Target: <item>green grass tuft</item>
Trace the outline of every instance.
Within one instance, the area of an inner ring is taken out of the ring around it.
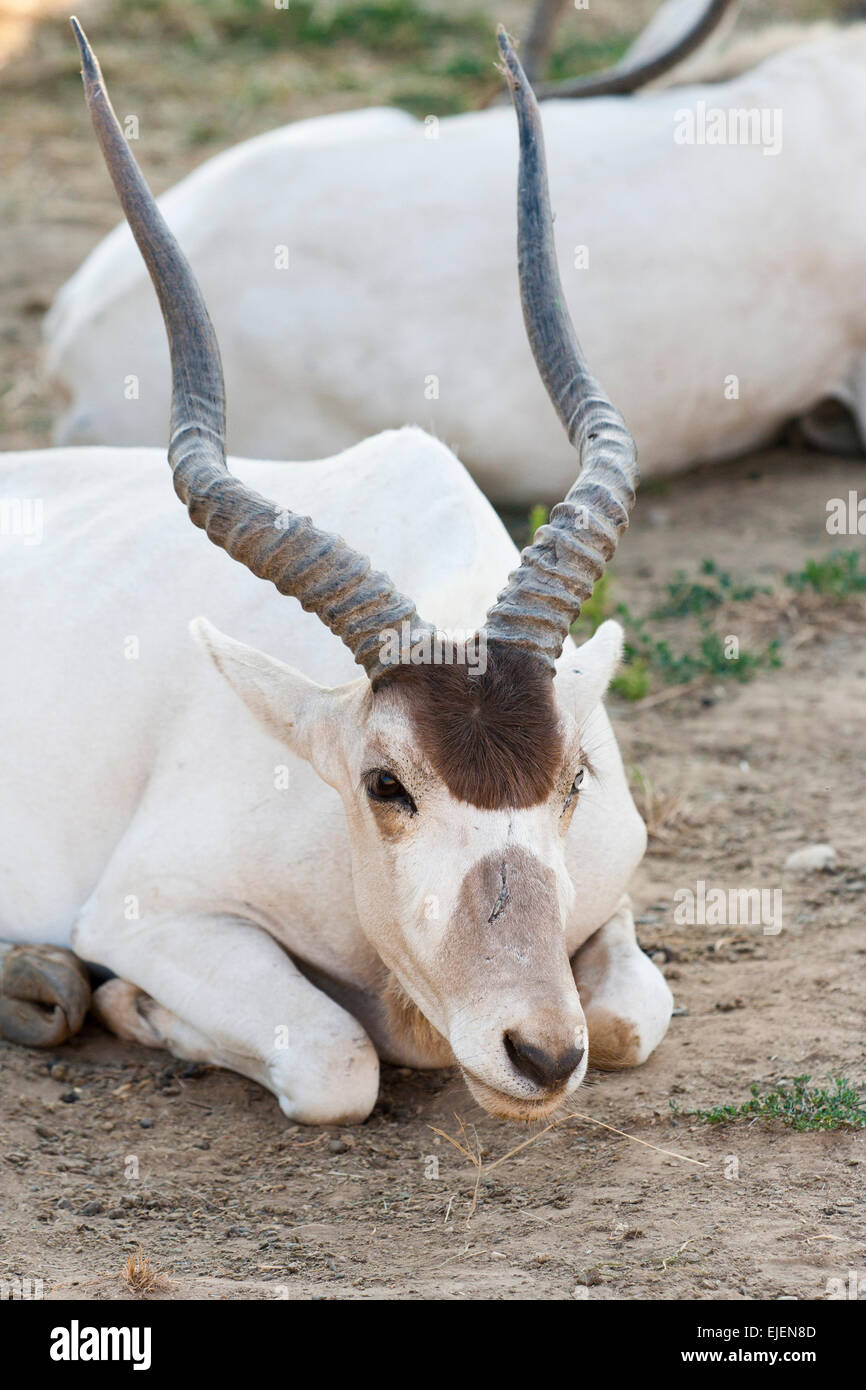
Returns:
[[[852,1083],[840,1077],[831,1077],[832,1088],[809,1086],[811,1076],[803,1074],[762,1093],[758,1084],[750,1086],[751,1099],[738,1106],[731,1105],[721,1106],[705,1111],[680,1112],[674,1101],[669,1104],[676,1113],[686,1114],[709,1124],[728,1124],[743,1120],[778,1119],[797,1131],[823,1131],[849,1128],[866,1129],[866,1100],[863,1083]]]
[[[860,552],[856,550],[836,550],[823,559],[809,558],[799,572],[789,573],[786,577],[786,585],[798,592],[810,589],[818,594],[840,601],[862,593],[866,593],[866,572],[859,570]]]
[[[578,643],[587,640],[606,617],[617,617],[625,629],[624,667],[611,681],[611,689],[623,698],[634,701],[644,698],[657,683],[664,685],[685,684],[705,676],[749,682],[760,669],[782,665],[778,641],[771,641],[761,653],[740,649],[736,658],[728,655],[724,636],[714,630],[705,614],[727,603],[748,601],[758,592],[769,593],[754,586],[736,586],[726,572],[717,570],[713,560],[703,560],[700,581],[691,581],[680,571],[666,586],[666,600],[647,617],[636,617],[624,602],[613,604],[610,573],[603,574],[572,629],[572,635]],[[668,641],[652,630],[653,621],[674,618],[697,617],[700,635],[696,646],[675,652]]]
[[[682,571],[677,572],[674,578],[666,584],[667,598],[654,612],[656,618],[682,617],[692,615],[701,615],[731,601],[741,602],[751,599],[759,590],[756,585],[736,586],[728,572],[719,570],[713,560],[705,559],[700,566],[704,580],[689,581]],[[768,588],[759,591],[769,593]]]
[[[651,674],[647,661],[641,657],[636,657],[624,665],[622,669],[612,679],[610,683],[610,689],[622,698],[631,701],[640,700],[647,695],[651,687]]]

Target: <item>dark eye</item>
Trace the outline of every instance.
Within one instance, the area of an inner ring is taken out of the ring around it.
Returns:
[[[584,779],[585,769],[581,768],[575,777],[571,788],[565,802],[564,811],[568,809],[576,797],[578,796],[580,787]]]
[[[417,809],[412,798],[398,778],[391,773],[384,769],[375,769],[365,775],[365,783],[368,796],[373,800],[379,802],[390,802],[398,804],[414,813]]]

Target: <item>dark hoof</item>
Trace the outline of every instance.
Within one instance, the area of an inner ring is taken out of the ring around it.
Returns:
[[[8,1041],[32,1047],[53,1047],[65,1041],[81,1028],[90,1002],[90,986],[86,966],[71,952],[61,947],[20,945],[11,948],[0,961],[0,1037]]]

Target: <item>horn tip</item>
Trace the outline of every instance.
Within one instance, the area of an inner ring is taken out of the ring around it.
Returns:
[[[99,70],[98,65],[85,33],[77,17],[72,15],[69,21],[79,48],[82,64],[82,72],[85,78],[95,81],[99,79]]]
[[[516,62],[516,55],[515,50],[509,35],[504,25],[500,23],[497,27],[497,40],[500,52],[504,60],[508,66],[509,70],[514,71],[514,65]]]
[[[514,101],[523,103],[532,96],[532,89],[517,55],[515,46],[504,25],[500,24],[497,30],[497,39],[502,61],[502,70]]]

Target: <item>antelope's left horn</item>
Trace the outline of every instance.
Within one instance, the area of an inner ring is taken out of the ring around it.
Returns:
[[[172,374],[171,434],[168,452],[175,488],[195,524],[237,561],[318,616],[343,641],[374,684],[385,674],[382,634],[407,629],[414,635],[433,628],[419,618],[413,603],[398,591],[388,575],[372,570],[369,559],[352,548],[342,538],[316,528],[311,519],[283,509],[248,488],[226,468],[223,369],[216,337],[200,290],[191,269],[154,200],[117,122],[95,57],[77,20],[71,20],[82,58],[82,73],[92,122],[112,181],[157,293],[169,340]]]
[[[488,640],[520,646],[553,668],[571,626],[613,554],[627,524],[639,476],[634,443],[620,415],[589,371],[566,307],[557,265],[540,116],[536,99],[503,28],[498,35],[507,80],[518,119],[520,150],[518,189],[518,260],[522,308],[529,341],[540,375],[580,460],[580,475],[562,503],[553,508],[548,523],[540,527],[485,620]]]

